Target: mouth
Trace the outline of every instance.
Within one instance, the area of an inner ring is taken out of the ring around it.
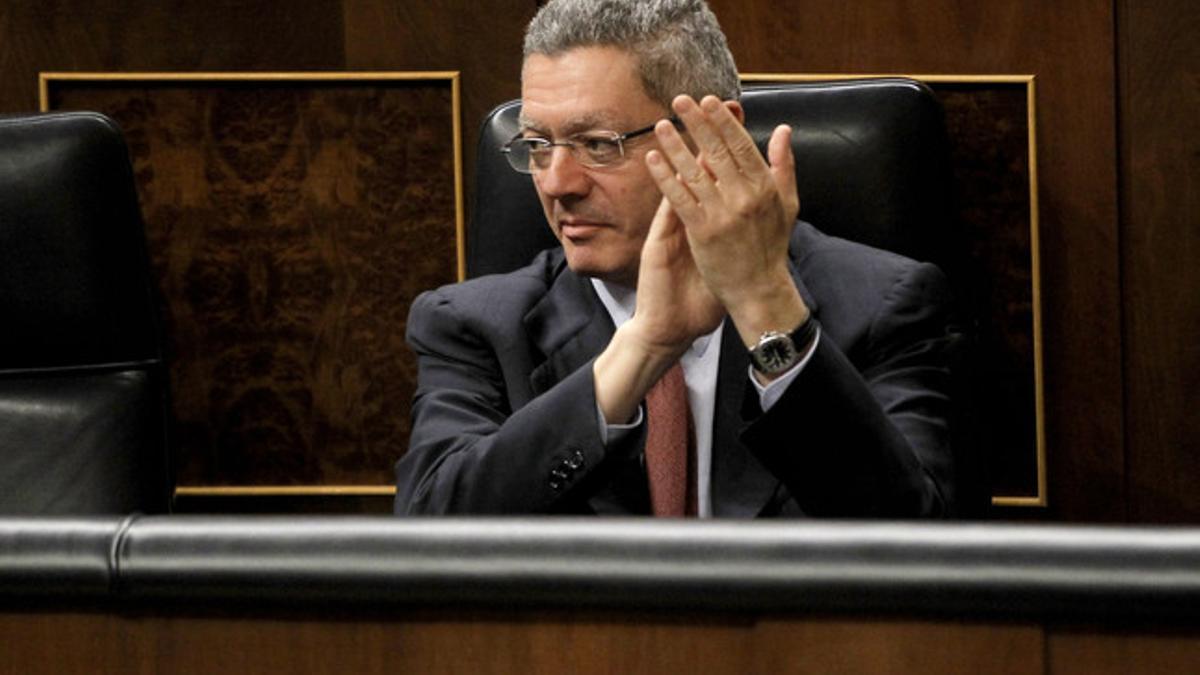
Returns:
[[[579,219],[564,219],[559,221],[559,231],[563,237],[575,241],[590,238],[602,230],[609,226],[605,223],[598,221]]]

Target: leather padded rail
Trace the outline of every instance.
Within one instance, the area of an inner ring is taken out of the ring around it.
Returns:
[[[933,524],[813,521],[800,523],[573,519],[403,519],[360,517],[209,517],[163,516],[137,518],[120,530],[121,520],[0,519],[0,596],[50,597],[81,591],[95,594],[110,586],[106,574],[116,575],[111,593],[120,602],[359,604],[398,606],[463,606],[495,609],[576,607],[805,613],[833,612],[1037,618],[1200,620],[1200,528],[1093,527],[943,523]],[[108,549],[116,551],[115,569],[107,566]]]

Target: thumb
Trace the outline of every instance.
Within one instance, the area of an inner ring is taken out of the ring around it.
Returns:
[[[663,196],[650,225],[647,236],[647,241],[661,241],[676,236],[680,223],[668,199]]]

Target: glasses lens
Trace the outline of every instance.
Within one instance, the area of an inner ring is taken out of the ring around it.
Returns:
[[[531,173],[529,149],[528,143],[523,139],[514,139],[501,148],[511,167],[515,170],[522,173]]]
[[[618,163],[624,156],[621,137],[614,133],[609,132],[596,135],[579,136],[561,143],[553,143],[543,138],[515,138],[505,145],[502,149],[513,169],[522,173],[531,173],[546,169],[550,165],[554,147],[560,145],[567,147],[574,159],[587,167],[600,168]]]
[[[546,168],[553,150],[553,145],[547,140],[540,138],[518,138],[509,142],[502,150],[506,155],[512,168],[521,173],[529,173]]]
[[[574,147],[579,148],[583,152],[576,155],[582,154],[582,161],[589,166],[600,167],[606,166],[620,160],[623,155],[621,142],[615,133],[611,135],[582,137],[577,140]]]

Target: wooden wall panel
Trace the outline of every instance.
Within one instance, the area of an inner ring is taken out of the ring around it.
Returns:
[[[357,0],[345,3],[346,66],[356,70],[456,70],[461,72],[465,181],[468,196],[473,182],[474,161],[480,123],[487,112],[501,102],[520,97],[521,48],[524,29],[536,10],[533,0],[454,0],[436,3],[397,2],[393,0]],[[471,203],[468,198],[467,209],[470,216]]]
[[[1041,239],[1050,515],[1067,520],[1123,521],[1124,499],[1119,265],[1117,229],[1113,11],[1111,4],[1088,0],[961,3],[950,0],[838,2],[808,2],[801,10],[785,11],[769,0],[711,0],[742,71],[761,72],[979,74],[1013,73],[1032,74],[1037,77]]]
[[[0,634],[7,640],[0,654],[0,675],[50,673],[312,673],[692,673],[956,673],[1086,675],[1130,675],[1195,672],[1200,656],[1196,627],[1062,625],[1050,622],[795,617],[721,616],[581,612],[519,611],[504,615],[446,610],[357,612],[334,608],[317,615],[311,611],[216,610],[202,613],[160,608],[152,613],[130,609],[118,614],[98,611],[10,610],[0,614]]]
[[[754,635],[760,648],[753,650],[753,666],[745,671],[756,673],[966,673],[975,671],[998,675],[1032,675],[1046,672],[1043,660],[1044,641],[1042,628],[1033,624],[1021,623],[979,625],[966,622],[873,620],[856,618],[814,621],[781,619],[758,622]]]
[[[646,673],[919,673],[931,675],[973,672],[1020,675],[1043,674],[1042,628],[1034,624],[963,623],[914,619],[872,620],[809,618],[761,621],[753,616],[520,611],[504,615],[398,610],[383,616],[334,610],[319,616],[251,613],[101,615],[88,613],[0,614],[0,630],[12,646],[0,655],[0,675],[11,673],[310,673],[529,673],[625,674]]]
[[[170,367],[177,484],[181,487],[300,485],[391,485],[393,461],[405,451],[416,372],[415,359],[404,343],[407,309],[416,294],[457,278],[453,83],[449,77],[348,79],[163,79],[153,76],[135,79],[47,80],[49,108],[103,111],[122,125],[131,151],[153,265],[161,296]]]
[[[82,0],[54,0],[44,3],[4,3],[0,8],[0,112],[30,111],[37,108],[37,73],[43,71],[189,72],[208,71],[460,70],[470,79],[463,90],[466,171],[469,175],[478,121],[493,104],[519,95],[520,41],[524,26],[536,8],[532,1],[436,4],[330,0],[296,3],[227,0],[199,3],[170,0],[165,2],[95,3]],[[361,471],[353,470],[353,455],[324,454],[301,439],[290,440],[303,456],[284,462],[264,458],[284,456],[269,443],[252,448],[209,443],[180,443],[182,480],[194,483],[198,474],[194,467],[212,465],[208,457],[223,456],[222,465],[249,467],[257,482],[288,484],[320,482],[349,483],[390,483],[390,464],[401,452],[408,425],[407,405],[391,406],[386,399],[365,403],[394,408],[393,425],[401,430],[390,443],[375,443],[360,454]],[[394,329],[375,349],[407,356],[403,342],[403,321],[408,304],[401,298],[386,312]],[[299,401],[343,401],[344,383],[335,378],[299,392]],[[397,262],[394,271],[435,266],[447,272],[437,283],[452,281],[455,273],[441,255]],[[181,390],[176,406],[192,406],[176,417],[184,424],[205,417],[212,401],[192,399]],[[274,426],[269,416],[250,411],[247,430]],[[391,120],[390,131],[398,139],[413,131],[411,126]],[[265,233],[247,231],[243,244],[251,248]],[[311,468],[339,461],[342,466],[332,473]],[[397,379],[375,369],[384,379],[364,386],[384,385]],[[343,498],[331,498],[330,508],[341,511]],[[449,139],[444,141],[445,157],[453,157]],[[376,506],[390,508],[390,497],[381,498]],[[331,289],[316,288],[317,296]],[[453,190],[452,178],[444,186]]]
[[[1135,521],[1200,522],[1200,360],[1200,182],[1200,5],[1190,0],[1121,1],[1118,25],[1120,64],[1122,246],[1128,472],[1130,517]]]
[[[1015,84],[930,84],[943,105],[949,145],[956,223],[964,255],[952,266],[943,263],[943,270],[959,293],[963,316],[975,319],[974,344],[969,369],[973,408],[971,438],[976,453],[985,453],[978,470],[987,473],[993,499],[999,497],[1011,504],[1014,497],[1031,503],[1043,496],[1038,427],[1038,400],[1037,349],[1039,342],[1035,287],[1040,283],[1034,272],[1031,178],[1034,170],[1029,150],[1033,130],[1028,123],[1034,82]]]
[[[91,0],[47,0],[43,2],[0,2],[0,112],[37,111],[37,75],[39,71],[193,71],[216,70],[338,70],[345,64],[340,0],[308,0],[298,3],[274,2],[246,2],[242,0],[99,2]]]
[[[1139,627],[1140,634],[1123,634],[1117,629],[1101,630],[1090,628],[1063,628],[1053,627],[1046,632],[1047,672],[1056,675],[1100,675],[1110,673],[1124,675],[1158,675],[1166,673],[1195,673],[1200,663],[1200,640],[1183,629],[1159,629]]]

